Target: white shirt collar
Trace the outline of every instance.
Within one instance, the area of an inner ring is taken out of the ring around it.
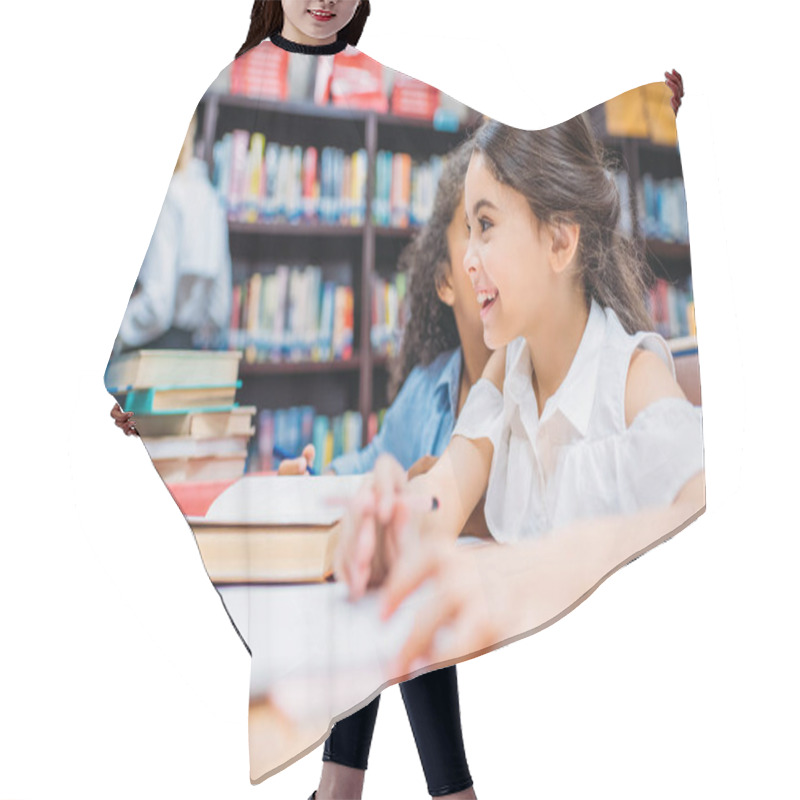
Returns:
[[[548,399],[539,422],[544,423],[559,410],[582,436],[586,436],[596,393],[597,378],[607,318],[603,308],[593,298],[586,326],[578,348],[565,378],[554,394]],[[532,366],[528,348],[524,339],[520,338],[510,345],[508,372],[503,388],[511,402],[518,405],[524,402],[536,402],[532,387]]]

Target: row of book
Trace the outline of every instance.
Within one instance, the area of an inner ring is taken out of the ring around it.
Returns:
[[[649,174],[644,174],[639,185],[638,194],[638,209],[641,228],[645,237],[685,244],[689,242],[688,216],[683,178],[678,177],[656,180]]]
[[[370,332],[371,344],[374,354],[393,357],[399,351],[401,335],[406,323],[407,315],[406,297],[407,282],[405,273],[398,272],[387,280],[373,275],[372,296],[372,323]]]
[[[137,429],[157,471],[165,483],[233,480],[244,475],[249,443],[256,429],[252,425],[256,407],[239,407],[235,401],[236,390],[242,385],[237,376],[242,353],[237,351],[172,350],[166,349],[154,350],[140,349],[110,360],[105,377],[106,387],[120,402],[124,410],[133,412]]]
[[[299,456],[306,445],[312,443],[316,453],[313,468],[316,473],[322,473],[333,460],[341,455],[358,451],[362,445],[362,417],[358,411],[346,411],[340,415],[331,417],[316,413],[314,406],[306,405],[280,409],[262,409],[258,414],[257,422],[258,428],[248,459],[248,471],[269,471],[277,469],[283,457],[294,458]],[[368,441],[376,434],[384,414],[383,410],[377,413],[373,412],[368,419]]]
[[[374,110],[378,112],[431,120],[448,129],[458,126],[467,116],[469,109],[432,86],[402,73],[387,69],[370,57],[351,48],[326,59],[310,59],[303,55],[291,54],[267,41],[238,59],[218,76],[212,87],[213,91],[283,101],[311,103],[346,108]]]
[[[247,223],[329,224],[347,226],[364,225],[366,212],[367,152],[362,148],[348,154],[342,148],[289,145],[267,140],[263,133],[238,129],[224,134],[213,148],[213,183],[225,206],[229,220]],[[414,162],[408,153],[380,150],[377,154],[373,215],[373,223],[384,226],[405,227],[424,224],[432,213],[434,199],[443,164],[442,156],[432,155],[426,162]]]
[[[649,309],[655,325],[655,330],[665,338],[672,339],[689,336],[696,336],[696,329],[691,275],[684,280],[674,283],[661,279],[657,279],[649,290],[647,299]]]
[[[443,157],[434,154],[425,162],[414,162],[409,154],[379,149],[377,153],[376,167],[375,194],[372,209],[373,223],[382,226],[404,228],[426,224],[432,213],[436,191],[443,168]]]
[[[280,265],[269,273],[255,272],[242,282],[234,285],[232,295],[232,313],[229,334],[229,348],[243,350],[245,363],[295,361],[330,361],[353,358],[354,298],[352,286],[325,279],[320,266],[291,267]]]
[[[363,148],[347,154],[342,148],[327,146],[321,148],[268,142],[262,133],[237,129],[224,135],[213,147],[213,182],[232,221],[253,223],[260,222],[317,223],[356,226],[364,224],[366,205],[367,153]]]

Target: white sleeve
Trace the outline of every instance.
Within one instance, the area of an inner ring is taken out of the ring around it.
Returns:
[[[623,502],[629,511],[672,503],[686,482],[704,468],[702,421],[702,411],[684,399],[672,397],[655,401],[639,413],[619,441],[617,457]]]
[[[170,198],[168,190],[138,277],[139,291],[129,300],[118,336],[127,347],[138,347],[158,337],[169,329],[173,320],[177,279],[177,262],[180,232],[179,212]]]
[[[504,406],[502,393],[488,378],[481,378],[472,387],[460,414],[457,419],[452,436],[459,435],[469,439],[489,438],[496,451],[502,426]]]

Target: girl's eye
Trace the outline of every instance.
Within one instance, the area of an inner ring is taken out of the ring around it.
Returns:
[[[488,219],[484,218],[483,218],[479,220],[479,223],[481,227],[481,232],[485,232],[489,226],[490,227],[491,227],[491,223]]]

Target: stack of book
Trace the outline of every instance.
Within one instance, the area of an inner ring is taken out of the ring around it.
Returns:
[[[119,400],[124,410],[134,412],[136,426],[156,469],[166,483],[234,480],[244,474],[248,442],[255,430],[252,424],[255,407],[239,407],[235,401],[235,391],[242,384],[237,378],[241,352],[191,350],[143,349],[128,353],[109,362],[105,378],[106,389]]]
[[[186,517],[194,532],[209,578],[216,584],[253,583],[320,582],[332,574],[334,552],[338,540],[339,522],[345,510],[345,503],[361,486],[365,476],[244,476],[219,495],[203,517]]]

